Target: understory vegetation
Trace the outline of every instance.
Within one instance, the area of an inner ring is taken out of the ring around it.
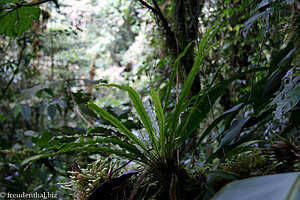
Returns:
[[[53,199],[78,199],[82,200],[113,199],[154,199],[187,200],[194,199],[235,200],[248,199],[293,200],[300,199],[300,47],[300,0],[197,0],[137,0],[133,1],[95,0],[0,0],[0,7],[0,198],[11,199],[10,195],[51,193]]]

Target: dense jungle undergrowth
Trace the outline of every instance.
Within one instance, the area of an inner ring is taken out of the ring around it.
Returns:
[[[0,0],[0,11],[0,192],[0,199],[17,199],[34,198],[95,200],[100,199],[129,199],[188,200],[192,199],[235,200],[295,200],[300,199],[300,65],[300,0],[173,0],[137,0],[133,1],[115,0]]]

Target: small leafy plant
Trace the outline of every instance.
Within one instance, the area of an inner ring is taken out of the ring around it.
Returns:
[[[178,69],[181,58],[185,56],[192,43],[189,44],[176,60],[168,84],[168,88],[163,104],[154,88],[150,88],[151,104],[144,103],[135,90],[131,87],[114,84],[102,84],[93,87],[108,87],[117,88],[128,93],[134,108],[144,128],[139,131],[145,134],[146,138],[143,138],[124,123],[121,118],[91,102],[87,104],[90,109],[114,126],[109,133],[101,134],[102,127],[94,126],[87,134],[74,136],[72,142],[66,143],[61,138],[47,137],[47,148],[41,150],[38,154],[23,161],[24,165],[30,164],[38,159],[78,151],[85,151],[109,154],[113,154],[133,161],[142,166],[145,171],[140,177],[135,188],[141,187],[141,190],[151,191],[155,198],[186,199],[194,198],[205,190],[204,198],[209,199],[215,193],[214,176],[227,176],[232,174],[218,170],[222,163],[241,153],[253,151],[253,144],[264,141],[257,140],[252,137],[259,128],[264,128],[271,120],[275,105],[280,112],[276,112],[278,117],[283,116],[291,112],[296,113],[294,109],[299,103],[299,96],[297,92],[299,88],[298,77],[289,78],[288,88],[277,94],[276,99],[271,100],[279,89],[282,78],[283,70],[290,68],[289,61],[293,58],[294,46],[288,45],[280,51],[278,56],[270,63],[270,67],[257,67],[243,72],[231,78],[215,84],[220,68],[216,72],[207,87],[201,90],[199,94],[189,99],[188,96],[193,82],[205,57],[212,48],[216,47],[219,43],[210,44],[212,38],[222,27],[213,26],[207,32],[199,43],[197,56],[190,72],[183,86],[174,110],[169,113],[169,98],[174,85],[175,75]],[[201,145],[206,137],[224,120],[222,131],[209,140],[215,141],[217,147],[211,155],[207,155],[204,166],[213,162],[217,157],[218,163],[206,175],[197,186],[196,193],[188,198],[185,190],[194,183],[198,184],[196,180],[189,177],[178,156],[191,135],[207,117],[217,100],[224,92],[232,82],[250,73],[255,78],[255,73],[260,71],[269,71],[268,75],[255,83],[252,82],[251,90],[239,99],[234,107],[226,111],[212,122],[208,127],[199,133],[194,151]],[[248,105],[252,110],[248,114],[239,112]],[[299,126],[296,120],[284,133]],[[286,97],[292,100],[288,105],[284,104]],[[131,200],[138,193],[136,188],[132,193]],[[297,66],[288,72],[292,73],[298,70]],[[142,184],[147,185],[148,182],[148,188],[143,188]],[[206,189],[198,189],[205,184]],[[262,134],[257,139],[263,138]],[[284,111],[281,105],[287,109]]]
[[[168,105],[169,96],[174,85],[175,75],[181,59],[185,55],[192,43],[188,45],[175,62],[174,67],[168,85],[168,91],[165,100],[164,108],[156,92],[152,88],[150,90],[155,112],[151,109],[151,104],[144,107],[143,103],[138,94],[132,87],[113,84],[101,84],[95,87],[115,87],[128,92],[129,96],[136,111],[150,139],[150,143],[140,138],[127,128],[118,118],[91,102],[87,104],[91,109],[108,121],[119,130],[118,134],[113,134],[102,137],[94,137],[90,135],[83,135],[74,140],[70,143],[64,143],[60,144],[60,138],[52,138],[51,142],[52,146],[43,150],[37,155],[29,158],[23,161],[23,165],[29,164],[39,159],[60,154],[76,151],[83,151],[112,153],[125,158],[136,161],[146,167],[148,171],[152,173],[162,181],[164,187],[170,188],[170,190],[178,190],[179,184],[187,175],[182,167],[180,167],[180,161],[177,156],[178,152],[189,136],[197,127],[200,122],[205,118],[211,107],[208,103],[208,93],[212,93],[214,89],[218,90],[220,86],[211,90],[192,99],[196,101],[184,120],[180,119],[182,113],[187,111],[187,107],[191,104],[191,100],[187,101],[188,95],[194,79],[200,67],[203,60],[210,50],[220,43],[209,44],[212,38],[222,27],[216,28],[216,24],[206,32],[199,44],[198,51],[193,67],[188,76],[181,92],[173,113],[171,113],[170,117],[166,118],[166,109]],[[218,94],[212,97],[212,102],[222,94],[222,90],[227,87],[222,86]],[[190,121],[198,118],[199,110],[203,110],[201,118],[192,123]],[[104,145],[107,144],[114,145],[108,147]]]
[[[115,117],[95,104],[90,102],[88,106],[98,114],[110,122],[122,132],[126,141],[132,145],[128,146],[124,146],[121,148],[134,155],[134,160],[138,161],[149,168],[153,173],[162,178],[163,183],[172,190],[177,189],[178,188],[171,188],[179,184],[178,181],[182,179],[181,175],[183,169],[180,169],[179,160],[177,156],[177,152],[184,143],[190,133],[185,133],[185,128],[179,129],[179,124],[183,127],[188,125],[189,120],[182,121],[186,124],[180,124],[180,119],[181,113],[185,111],[187,107],[186,100],[194,79],[204,58],[210,49],[218,45],[218,42],[207,47],[208,43],[220,28],[216,28],[213,32],[213,26],[205,35],[199,45],[198,53],[192,69],[186,81],[180,94],[178,103],[176,105],[175,110],[169,119],[165,118],[166,114],[165,111],[168,104],[168,100],[173,84],[175,75],[181,58],[184,56],[191,44],[190,43],[176,61],[171,76],[169,83],[169,90],[165,99],[165,105],[164,109],[157,93],[151,88],[150,92],[155,110],[156,116],[152,110],[150,105],[146,105],[146,110],[137,92],[132,88],[128,86],[124,86],[113,84],[101,84],[96,87],[114,87],[128,92],[130,98],[137,113],[147,132],[151,142],[151,146],[148,146],[147,142],[139,138],[129,130]]]

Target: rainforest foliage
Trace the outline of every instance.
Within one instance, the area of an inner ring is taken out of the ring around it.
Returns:
[[[47,192],[56,195],[57,199],[168,199],[172,200],[209,199],[246,199],[295,200],[300,198],[300,73],[300,0],[173,0],[137,0],[133,1],[115,0],[0,0],[0,194],[2,199],[11,194],[40,194]]]

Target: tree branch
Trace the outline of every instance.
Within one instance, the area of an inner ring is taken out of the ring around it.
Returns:
[[[259,51],[258,60],[256,64],[256,67],[254,68],[258,68],[260,63],[261,58],[262,50],[264,44],[265,36],[262,38],[261,45]],[[250,94],[248,100],[250,100],[253,95],[254,87],[255,76],[256,74],[257,73],[253,72],[251,80],[251,89]]]
[[[142,0],[138,0],[140,3],[146,7],[151,10],[155,13],[159,12],[153,7],[146,2]]]
[[[16,7],[12,8],[13,9],[9,11],[2,16],[1,15],[0,20],[10,13],[22,7],[30,7],[35,6],[48,2],[53,1],[58,9],[59,7],[59,6],[57,2],[57,0],[42,0],[42,1],[34,3],[24,4],[16,4]]]
[[[21,7],[29,7],[39,5],[47,2],[52,1],[56,4],[57,3],[56,0],[44,0],[34,3],[24,4],[20,4]]]
[[[169,44],[173,51],[174,56],[177,57],[177,48],[176,44],[177,44],[175,35],[173,31],[171,29],[169,25],[169,23],[163,14],[159,6],[156,1],[157,0],[152,0],[154,7],[150,5],[146,2],[143,0],[137,0],[146,7],[150,9],[155,15],[157,15],[162,22],[162,26],[166,33],[167,39],[169,40]]]
[[[160,12],[161,12],[160,8],[157,3],[156,0],[152,0],[153,3],[155,8],[156,9]]]
[[[73,95],[71,91],[70,90],[70,94],[74,105],[74,109],[76,112],[80,117],[88,126],[88,127],[92,127],[92,125],[83,115],[80,111],[80,109],[77,105]]]
[[[16,63],[16,68],[13,72],[13,76],[12,77],[9,81],[5,88],[3,89],[2,96],[3,99],[9,87],[12,83],[16,75],[19,71],[19,67],[20,67],[24,52],[24,51],[26,48],[26,38],[24,35],[23,41],[23,45],[20,52],[18,60],[18,63]]]

